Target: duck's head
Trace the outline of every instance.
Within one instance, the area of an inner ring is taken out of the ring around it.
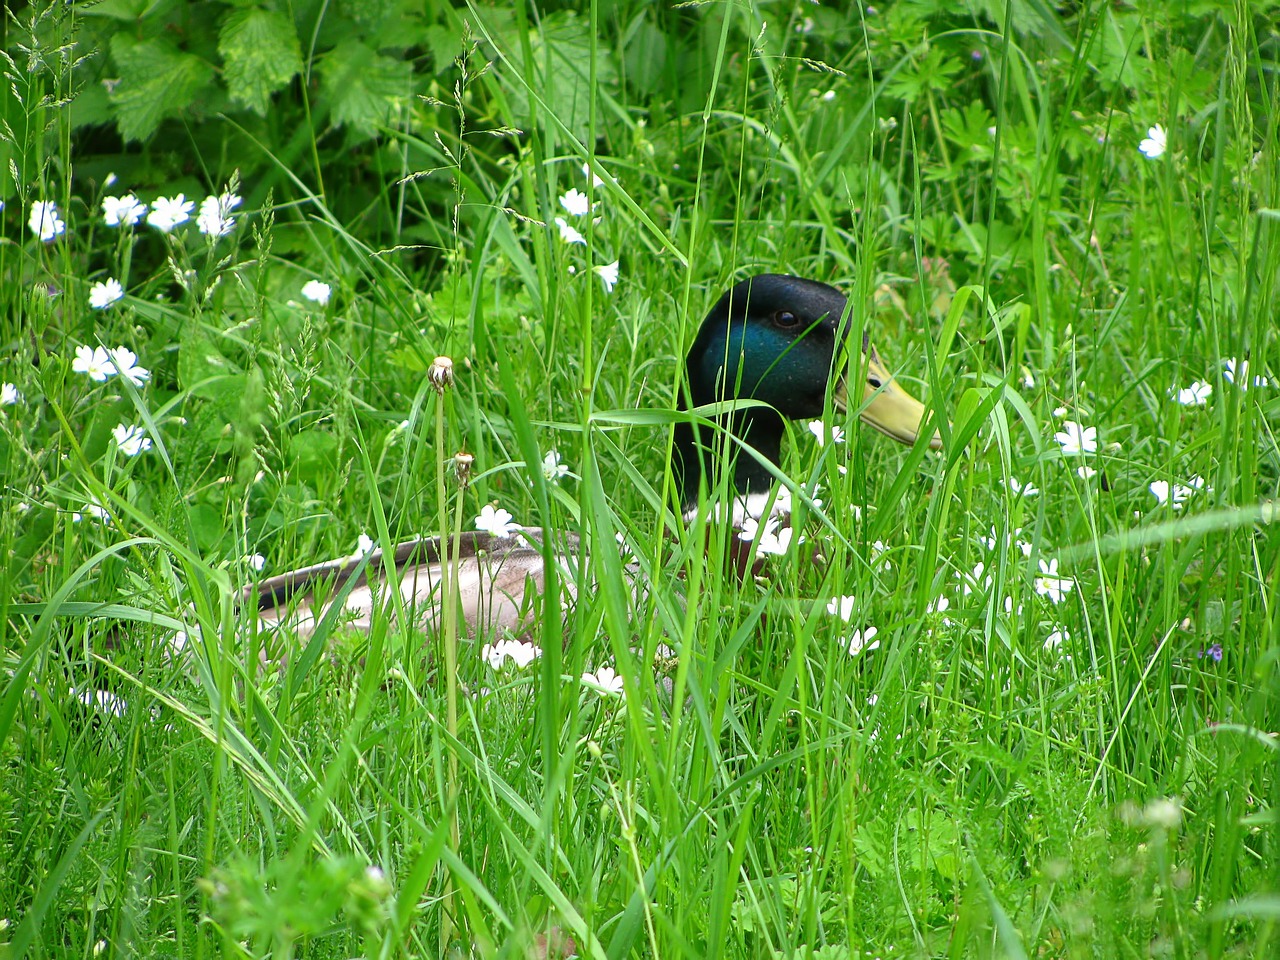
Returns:
[[[750,399],[762,401],[774,409],[754,408],[736,413],[725,422],[732,432],[776,464],[785,430],[782,419],[816,418],[823,414],[827,390],[831,389],[833,406],[842,412],[850,403],[862,404],[861,420],[905,445],[915,443],[928,409],[894,381],[863,334],[863,363],[843,349],[848,324],[842,322],[847,299],[830,285],[793,276],[765,274],[738,283],[715,304],[703,323],[686,359],[690,398],[693,407],[725,400]],[[677,424],[674,448],[683,504],[695,502],[704,464],[716,462],[708,435],[689,424]],[[734,487],[740,493],[760,492],[772,486],[772,475],[753,457],[730,450],[734,463]],[[851,367],[866,370],[862,391],[850,389],[847,376]],[[941,435],[935,432],[929,443],[935,450],[941,447]]]

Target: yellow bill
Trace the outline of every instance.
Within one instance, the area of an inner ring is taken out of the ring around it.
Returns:
[[[920,432],[928,410],[923,404],[897,384],[880,360],[874,348],[868,348],[865,359],[865,379],[860,416],[863,422],[903,444],[914,445]],[[847,377],[840,385],[833,397],[834,406],[842,412],[847,411],[849,402]],[[942,437],[940,431],[935,431],[928,443],[933,450],[942,449]]]

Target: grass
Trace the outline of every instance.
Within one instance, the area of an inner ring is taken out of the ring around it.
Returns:
[[[262,142],[234,232],[214,245],[193,230],[113,232],[98,217],[102,175],[82,175],[68,104],[39,97],[73,85],[54,57],[19,88],[21,174],[0,218],[5,380],[23,399],[0,410],[3,695],[0,699],[0,914],[8,956],[525,956],[571,937],[582,957],[1266,957],[1276,949],[1280,886],[1276,839],[1280,549],[1272,524],[1280,464],[1277,344],[1274,39],[1237,9],[1207,17],[1202,37],[1156,10],[1133,15],[1148,37],[1129,68],[1109,46],[1110,10],[1082,12],[1065,47],[1022,55],[1035,36],[963,29],[884,62],[896,13],[870,18],[834,74],[809,71],[763,11],[737,7],[655,15],[641,22],[696,33],[701,88],[669,56],[650,101],[629,102],[604,80],[585,108],[553,55],[564,30],[603,71],[614,29],[553,13],[521,34],[481,10],[445,103],[416,102],[361,155],[381,187],[354,209],[344,192],[359,165],[315,133],[304,172]],[[725,542],[673,517],[668,438],[684,352],[709,305],[734,280],[768,269],[839,284],[890,365],[949,418],[946,453],[905,450],[840,419],[848,440],[821,446],[795,424],[785,472],[823,503],[803,518],[807,543],[771,563],[767,583],[723,577]],[[566,612],[549,596],[533,666],[492,671],[469,639],[428,638],[379,622],[368,637],[336,631],[303,648],[261,633],[235,603],[258,553],[267,573],[350,553],[362,532],[383,543],[457,529],[495,500],[523,522],[593,542]],[[153,375],[141,388],[71,372],[75,345],[130,346]],[[560,241],[558,197],[576,186],[600,205],[582,247]],[[142,196],[220,193],[238,161],[160,183]],[[978,53],[948,85],[917,80],[947,40]],[[45,245],[24,224],[33,199],[57,199],[69,232]],[[1067,457],[1053,438],[1067,419],[1099,428],[1096,453]],[[117,276],[129,297],[103,312],[88,309],[90,283]],[[602,695],[577,678],[610,663],[625,677],[625,697]],[[128,458],[110,434],[120,422],[144,427],[154,449]],[[646,590],[629,590],[612,544],[620,532],[637,556]],[[1149,161],[1136,144],[1156,121],[1171,129],[1169,152]],[[433,356],[453,357],[457,384],[438,394],[425,376]],[[1157,503],[1149,484],[1205,482],[1180,505]],[[1169,393],[1202,378],[1213,386],[1206,406],[1181,406]],[[1222,377],[1224,359],[1244,357],[1268,387]],[[1072,581],[1059,604],[1046,597],[1041,560]],[[551,483],[537,465],[554,448],[573,474]],[[468,485],[443,469],[461,449],[476,457]],[[850,630],[873,626],[879,646],[849,655]],[[299,295],[312,277],[333,285],[327,307]],[[619,259],[622,279],[610,293],[591,268]],[[686,86],[707,91],[698,103],[660,95]],[[856,596],[848,624],[826,604]],[[110,518],[72,520],[93,499]],[[441,675],[455,650],[458,689]],[[581,164],[610,176],[592,187]]]

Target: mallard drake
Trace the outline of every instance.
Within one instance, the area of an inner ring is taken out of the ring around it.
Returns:
[[[673,439],[673,465],[686,517],[715,485],[711,480],[726,456],[733,466],[732,487],[747,515],[759,509],[754,502],[769,499],[775,480],[763,461],[779,463],[786,419],[822,417],[829,387],[834,408],[844,411],[850,399],[846,374],[851,367],[866,371],[860,414],[862,421],[904,444],[915,444],[928,410],[893,380],[864,333],[862,363],[845,358],[846,297],[828,284],[786,275],[765,274],[740,282],[722,296],[704,320],[687,356],[688,402],[695,408],[725,400],[746,399],[766,403],[715,417],[726,433],[756,451],[757,458],[733,443],[727,452],[712,442],[719,431],[687,421],[677,422]],[[538,605],[527,601],[526,591],[544,587],[543,532],[527,529],[507,539],[480,532],[463,532],[452,554],[458,558],[458,592],[460,608],[472,637],[492,637],[507,629],[517,635],[527,632]],[[340,622],[349,628],[369,630],[376,609],[383,605],[386,562],[377,549],[366,556],[316,564],[265,579],[245,592],[247,602],[256,597],[261,622],[284,624],[300,637],[312,634],[331,604],[341,601]],[[439,620],[440,538],[426,537],[398,544],[392,557],[405,607],[416,623],[428,630]],[[556,540],[561,555],[576,557],[580,544],[575,536]],[[328,601],[317,605],[313,594],[324,583]],[[929,445],[941,448],[941,436],[935,432]]]

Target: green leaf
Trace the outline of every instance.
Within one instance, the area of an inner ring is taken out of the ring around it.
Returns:
[[[190,106],[212,79],[213,70],[199,58],[182,52],[165,40],[136,41],[124,33],[118,33],[111,38],[111,53],[121,77],[111,96],[121,136],[127,141],[144,141],[154,133],[164,118]]]
[[[329,52],[319,66],[323,91],[331,103],[331,122],[336,126],[350,125],[367,134],[373,134],[379,125],[385,123],[395,104],[407,98],[411,92],[412,69],[410,64],[381,56],[357,40],[347,40]]]
[[[220,33],[218,49],[224,60],[224,77],[230,96],[260,115],[265,116],[273,93],[280,89],[302,70],[302,62],[300,46],[293,22],[281,13],[254,8],[233,12],[226,18]]]

